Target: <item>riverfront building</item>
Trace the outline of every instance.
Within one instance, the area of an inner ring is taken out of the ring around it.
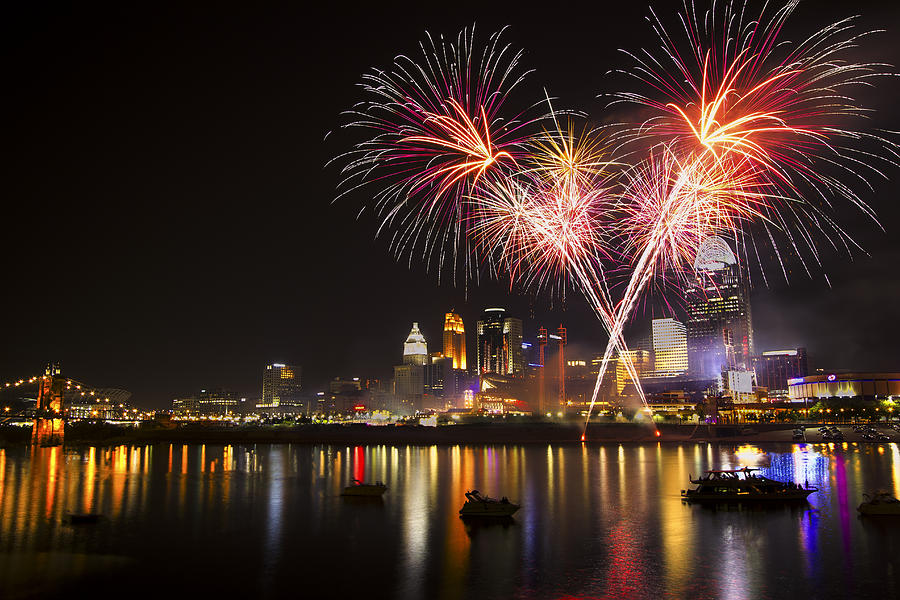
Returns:
[[[232,392],[222,389],[203,389],[197,394],[173,400],[173,414],[182,417],[221,417],[233,415],[237,407],[237,400]]]
[[[759,356],[753,358],[753,364],[756,375],[757,385],[765,387],[769,390],[769,398],[788,395],[788,380],[808,376],[808,361],[805,347],[792,350],[768,351]]]
[[[301,370],[299,366],[274,363],[265,367],[263,378],[263,389],[261,402],[257,404],[257,408],[277,408],[285,406],[302,406],[301,389]]]
[[[900,372],[879,372],[873,373],[855,372],[821,374],[796,378],[788,380],[789,396],[792,401],[814,402],[821,399],[838,398],[857,398],[867,400],[900,400]]]

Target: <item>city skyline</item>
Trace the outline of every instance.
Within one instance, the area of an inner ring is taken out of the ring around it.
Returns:
[[[441,316],[453,307],[471,327],[486,306],[503,306],[529,323],[566,324],[572,345],[602,346],[603,329],[573,290],[566,299],[509,288],[508,282],[448,282],[423,267],[392,259],[387,238],[372,239],[373,219],[348,200],[330,204],[337,175],[322,166],[339,150],[338,113],[358,98],[356,82],[372,64],[388,62],[397,50],[413,49],[424,28],[449,34],[473,22],[476,12],[462,10],[449,19],[425,7],[415,14],[343,19],[334,53],[318,52],[323,61],[311,67],[301,58],[323,43],[316,35],[304,40],[294,25],[331,15],[286,8],[284,13],[217,11],[215,24],[199,9],[165,9],[149,22],[133,7],[91,8],[54,15],[20,6],[8,26],[14,57],[11,83],[16,146],[9,181],[13,222],[42,223],[41,244],[33,244],[36,228],[11,228],[2,239],[10,277],[22,290],[8,293],[0,381],[36,374],[51,360],[91,384],[130,390],[136,404],[160,408],[192,390],[223,386],[242,396],[253,396],[260,367],[278,361],[302,366],[311,387],[323,387],[336,375],[387,370],[378,358],[394,352],[397,332],[418,320],[427,338],[439,343]],[[820,268],[807,278],[798,264],[788,262],[789,285],[772,257],[765,257],[769,287],[754,272],[752,302],[757,351],[805,346],[816,366],[862,370],[894,369],[899,361],[897,313],[886,299],[900,294],[894,268],[900,261],[895,241],[900,214],[890,182],[874,180],[868,197],[886,231],[857,215],[849,215],[851,231],[871,255],[824,251]],[[599,116],[604,103],[595,94],[615,88],[604,73],[621,59],[615,48],[641,43],[615,26],[616,19],[580,25],[558,45],[539,42],[545,26],[538,16],[497,7],[476,14],[485,31],[509,24],[512,40],[530,48],[529,58],[539,73],[560,72],[551,91],[565,105],[583,105]],[[867,102],[876,109],[871,127],[900,130],[892,104],[899,84],[886,80]],[[849,14],[842,5],[803,2],[796,15],[813,28]],[[897,29],[900,23],[896,10],[863,3],[863,27]],[[874,36],[866,58],[900,64],[897,48],[885,34]],[[631,329],[641,329],[652,317],[686,318],[664,309],[658,294],[637,315]],[[647,10],[640,6],[618,8],[621,19],[638,24]],[[34,292],[39,277],[53,279],[58,295]],[[397,35],[388,40],[374,30],[390,20]],[[591,50],[586,33],[608,39],[602,50]],[[309,93],[309,81],[327,87],[329,94]],[[339,51],[342,46],[371,48],[369,54]],[[72,90],[65,104],[56,102],[61,90]],[[298,73],[313,69],[308,79],[297,84]],[[235,34],[246,43],[238,48],[231,43]]]

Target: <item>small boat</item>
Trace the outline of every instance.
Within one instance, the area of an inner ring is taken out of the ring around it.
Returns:
[[[881,515],[900,516],[900,501],[884,490],[877,490],[873,495],[863,494],[865,501],[859,505],[858,510],[862,515]]]
[[[341,495],[344,496],[379,496],[383,495],[387,488],[383,482],[377,481],[373,484],[364,483],[356,479],[351,479],[351,485],[345,487]]]
[[[63,520],[65,524],[72,525],[97,524],[101,519],[102,521],[103,515],[99,513],[65,513]]]
[[[733,470],[709,470],[704,476],[697,479],[690,478],[691,483],[697,485],[695,489],[682,490],[681,495],[684,500],[691,501],[722,502],[746,502],[769,501],[794,502],[805,501],[810,494],[819,490],[808,485],[804,487],[794,483],[778,481],[753,473],[759,469],[744,468]]]
[[[499,500],[486,496],[482,496],[478,490],[475,490],[466,492],[465,496],[467,500],[458,513],[464,517],[509,517],[519,510],[520,506],[511,502],[505,496]]]

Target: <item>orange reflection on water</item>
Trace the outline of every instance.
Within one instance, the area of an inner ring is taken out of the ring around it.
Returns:
[[[233,445],[226,445],[223,450],[223,469],[227,471],[231,471],[235,470],[233,450]]]
[[[46,478],[46,491],[45,514],[47,518],[51,517],[55,501],[57,480],[58,458],[60,449],[59,445],[41,450],[48,452],[49,457]]]
[[[679,445],[677,449],[677,460],[674,466],[666,465],[664,469],[660,448],[657,454],[659,490],[665,490],[666,497],[661,500],[660,505],[663,552],[663,564],[666,576],[667,588],[673,597],[686,597],[692,569],[691,561],[694,554],[694,539],[695,535],[691,520],[692,515],[690,507],[682,503],[680,497],[674,494],[687,487],[690,476],[690,463],[686,460],[683,446]]]
[[[85,469],[83,508],[84,512],[96,512],[93,510],[94,482],[96,477],[97,461],[97,452],[95,447],[91,447],[88,451],[88,460]]]
[[[111,511],[113,518],[118,517],[121,511],[128,469],[128,447],[123,445],[114,448],[112,451],[112,457],[111,464],[112,468],[111,487]]]
[[[450,487],[447,495],[451,500],[450,510],[444,511],[447,516],[445,521],[446,539],[440,589],[442,598],[458,598],[464,596],[464,585],[468,569],[470,540],[456,511],[452,510],[454,501],[461,503],[464,496],[464,481],[471,481],[471,465],[473,461],[471,448],[467,448],[463,452],[458,445],[449,449]],[[438,465],[432,462],[431,469],[437,472]],[[437,473],[432,479],[437,479]]]

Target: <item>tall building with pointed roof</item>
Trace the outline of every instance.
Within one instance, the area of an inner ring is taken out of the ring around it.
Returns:
[[[403,357],[403,364],[414,364],[424,366],[428,363],[428,356],[427,343],[424,337],[420,331],[417,322],[414,322],[411,330],[404,344]]]

